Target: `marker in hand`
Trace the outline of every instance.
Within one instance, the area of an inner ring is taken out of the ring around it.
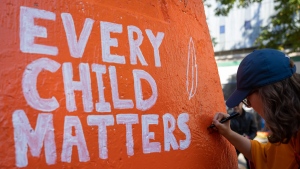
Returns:
[[[239,113],[235,113],[237,112],[230,114],[231,115],[227,117],[222,119],[220,122],[220,123],[224,123],[231,119],[236,117],[239,116]],[[214,123],[213,125],[212,123],[208,128],[208,129],[211,128],[215,127]]]

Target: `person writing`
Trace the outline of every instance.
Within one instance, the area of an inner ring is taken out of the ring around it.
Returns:
[[[243,108],[243,104],[241,101],[238,105],[233,108],[233,113],[237,113],[240,115],[230,120],[230,128],[237,133],[247,138],[252,140],[256,137],[257,131],[257,124],[253,114],[244,110]],[[249,163],[247,158],[245,158],[247,167],[249,169],[250,167]],[[240,153],[240,152],[236,149],[237,155],[238,157]]]
[[[270,131],[267,143],[261,143],[255,140],[250,140],[231,130],[229,122],[220,123],[220,120],[230,116],[225,113],[216,113],[213,119],[214,128],[241,152],[246,158],[250,160],[253,165],[256,169],[300,169],[300,75],[296,73],[296,67],[291,59],[282,52],[272,49],[259,49],[254,51],[246,56],[239,65],[237,73],[237,88],[231,95],[226,102],[227,106],[232,108],[242,102],[248,107],[252,107],[265,121],[266,125]]]

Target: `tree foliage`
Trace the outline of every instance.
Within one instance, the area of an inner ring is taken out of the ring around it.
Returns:
[[[274,0],[275,5],[274,6],[275,14],[271,16],[268,20],[268,25],[261,25],[261,29],[260,34],[257,38],[255,44],[260,48],[274,48],[282,50],[288,49],[292,52],[300,52],[300,15],[299,11],[300,7],[300,0]],[[253,3],[261,3],[263,0],[215,0],[220,4],[215,10],[215,14],[218,16],[227,16],[228,14],[234,6],[245,8],[246,7]],[[208,3],[210,1],[206,0]]]

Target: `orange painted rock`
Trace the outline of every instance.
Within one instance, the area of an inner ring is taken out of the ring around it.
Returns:
[[[198,0],[180,1],[163,0],[159,1],[147,0],[120,1],[102,0],[84,0],[80,1],[64,0],[43,1],[39,0],[2,0],[0,8],[0,61],[1,68],[0,79],[0,168],[130,168],[237,168],[237,162],[234,147],[217,133],[209,134],[205,128],[211,123],[214,112],[225,111],[224,103],[212,46],[206,21],[202,1]]]

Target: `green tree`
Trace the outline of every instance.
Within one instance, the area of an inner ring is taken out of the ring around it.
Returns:
[[[275,48],[281,50],[288,49],[292,52],[300,52],[300,15],[299,11],[300,7],[300,0],[274,0],[275,5],[274,6],[275,14],[271,16],[268,20],[268,25],[262,25],[260,35],[256,38],[255,44],[260,48]],[[227,16],[228,14],[235,5],[240,8],[244,8],[248,7],[251,3],[261,3],[262,0],[216,0],[217,3],[221,4],[215,10],[215,15],[220,16]],[[206,5],[210,0],[204,0]]]

